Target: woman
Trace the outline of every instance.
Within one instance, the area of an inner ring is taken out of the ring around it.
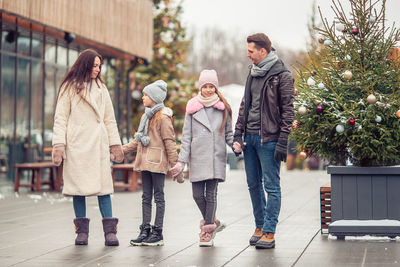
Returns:
[[[124,159],[120,138],[117,127],[112,103],[107,89],[100,76],[102,56],[92,49],[87,49],[81,53],[60,85],[56,105],[53,130],[53,150],[52,157],[54,164],[58,166],[63,162],[63,179],[64,183],[63,190],[64,195],[73,196],[73,204],[75,215],[74,223],[77,235],[75,245],[88,245],[89,220],[86,216],[86,196],[97,196],[101,213],[106,246],[115,246],[119,245],[116,235],[117,218],[112,218],[112,211],[110,194],[113,193],[113,184],[111,173],[110,158],[119,163]]]

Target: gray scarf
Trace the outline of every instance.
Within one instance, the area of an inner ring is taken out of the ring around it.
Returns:
[[[278,59],[278,57],[275,51],[271,50],[269,54],[267,55],[265,59],[264,59],[256,65],[254,64],[252,65],[251,74],[252,77],[263,77],[269,71],[272,66]]]
[[[142,143],[143,147],[148,145],[150,141],[150,137],[148,135],[148,129],[149,121],[154,115],[156,113],[163,108],[164,108],[164,104],[162,103],[158,103],[160,104],[157,104],[151,108],[145,108],[145,113],[142,115],[138,130],[139,131],[135,133],[134,137],[137,141]]]

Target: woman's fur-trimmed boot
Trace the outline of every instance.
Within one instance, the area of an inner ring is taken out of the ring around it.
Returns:
[[[75,240],[75,245],[88,245],[88,239],[89,227],[89,223],[90,219],[88,218],[75,218],[73,222],[74,222],[75,226],[75,231],[77,234],[77,236]]]
[[[103,223],[103,227],[105,239],[105,245],[108,246],[119,246],[119,242],[117,237],[116,236],[117,230],[118,218],[103,218],[102,223]]]

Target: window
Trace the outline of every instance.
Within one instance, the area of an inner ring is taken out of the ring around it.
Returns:
[[[43,38],[42,35],[35,33],[33,33],[32,40],[32,57],[41,59],[42,57],[43,50],[42,47],[43,41],[42,43]]]
[[[30,50],[30,41],[29,32],[24,31],[20,31],[18,34],[17,44],[18,48],[18,53],[21,54],[29,56]]]
[[[51,63],[55,63],[56,61],[56,51],[55,40],[54,38],[46,37],[45,50],[45,61]]]
[[[58,45],[57,50],[57,64],[64,66],[67,66],[67,48],[60,45]]]

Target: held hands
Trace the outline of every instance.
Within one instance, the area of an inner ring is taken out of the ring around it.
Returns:
[[[61,165],[62,161],[66,159],[65,148],[65,146],[63,145],[54,145],[52,151],[52,161],[54,165],[59,166]]]
[[[283,161],[286,162],[287,154],[287,146],[288,140],[284,138],[279,138],[277,143],[276,146],[274,154],[274,160],[277,162]]]
[[[243,149],[246,145],[246,143],[240,140],[241,141],[235,141],[233,144],[233,150],[236,156],[239,156],[240,154],[243,150]]]
[[[180,174],[182,174],[183,171],[185,166],[185,163],[183,162],[178,161],[175,165],[175,166],[170,169],[169,171],[172,176],[173,178],[174,176],[174,178]],[[179,183],[179,180],[178,181]]]
[[[124,154],[123,149],[121,145],[113,145],[111,146],[110,147],[110,160],[118,163],[122,162],[124,159]]]
[[[176,176],[173,177],[174,182],[175,180],[179,183],[184,183],[184,179],[182,171],[181,173],[180,173]]]

